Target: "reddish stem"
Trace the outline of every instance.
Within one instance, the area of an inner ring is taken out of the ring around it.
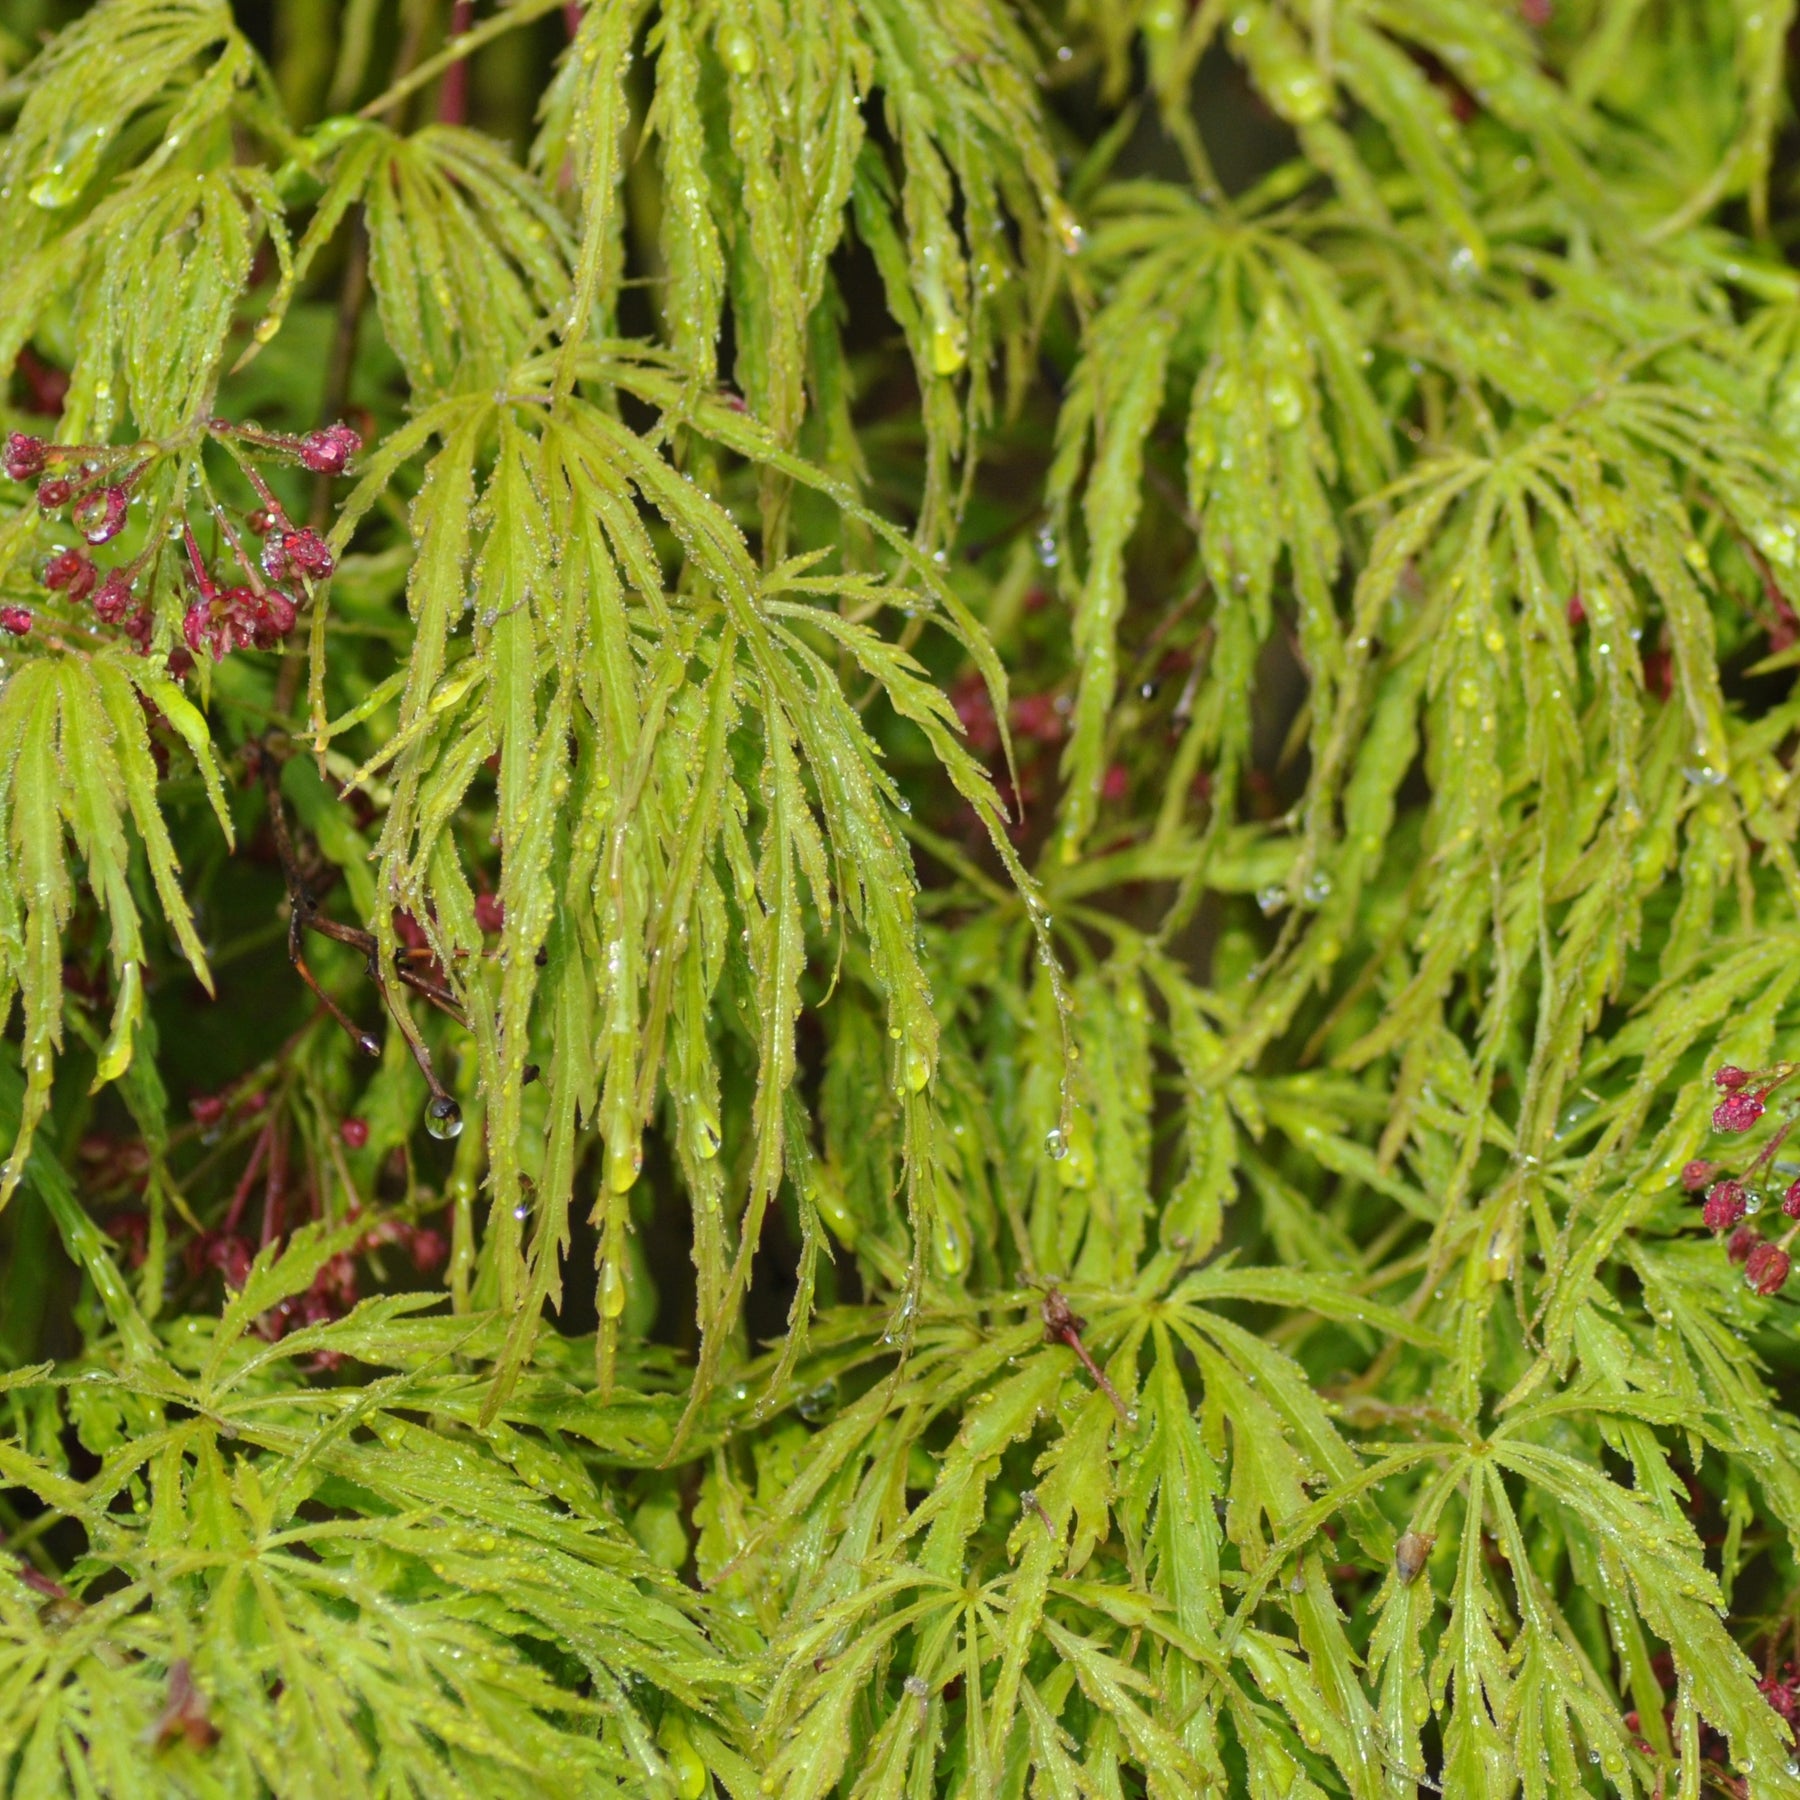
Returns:
[[[439,94],[438,121],[443,125],[460,126],[466,123],[468,95],[468,58],[464,56],[452,63],[444,74]],[[448,40],[453,42],[470,30],[473,17],[473,0],[454,0],[449,21]]]
[[[1129,1425],[1135,1422],[1131,1412],[1086,1347],[1080,1334],[1086,1322],[1075,1314],[1059,1291],[1052,1287],[1046,1293],[1041,1309],[1047,1341],[1063,1343],[1076,1354],[1087,1370],[1098,1389],[1105,1394],[1123,1422]]]
[[[270,1147],[273,1128],[272,1123],[264,1126],[258,1136],[250,1159],[238,1183],[226,1215],[220,1227],[219,1236],[228,1237],[235,1232],[240,1221],[250,1192]]]
[[[203,562],[198,544],[190,525],[184,522],[183,532],[186,549],[197,588],[201,598],[209,602],[215,598],[216,590]]]
[[[272,1136],[260,1244],[263,1249],[274,1243],[283,1231],[285,1223],[285,1203],[288,1167],[288,1143],[285,1128],[278,1122],[272,1122],[270,1129]]]

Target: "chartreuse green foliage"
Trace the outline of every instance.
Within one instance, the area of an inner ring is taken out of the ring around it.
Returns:
[[[0,561],[0,1787],[18,1796],[590,1794],[924,1800],[1800,1794],[1800,1357],[1785,1279],[1786,1061],[1799,1023],[1800,280],[1791,269],[1791,6],[1635,0],[1010,5],[997,0],[298,0],[273,10],[182,0],[0,6],[0,362],[10,374]],[[1747,1157],[1708,1132],[1715,1069],[1759,1070]],[[1735,1169],[1755,1210],[1728,1251],[1693,1191]]]

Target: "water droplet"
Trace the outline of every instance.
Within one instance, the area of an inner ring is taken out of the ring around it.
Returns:
[[[835,1413],[839,1404],[839,1386],[834,1376],[829,1378],[799,1395],[794,1404],[794,1411],[807,1423],[821,1423]]]
[[[455,1140],[463,1130],[463,1116],[459,1104],[447,1094],[440,1094],[428,1104],[425,1117],[425,1128],[432,1137],[441,1141]]]
[[[1060,1129],[1054,1128],[1046,1134],[1045,1145],[1047,1153],[1053,1161],[1062,1161],[1068,1155],[1068,1144],[1064,1134]]]
[[[939,1272],[951,1280],[959,1276],[967,1266],[967,1247],[965,1239],[955,1220],[941,1205],[933,1222],[933,1253]]]
[[[599,1310],[604,1317],[615,1319],[621,1316],[625,1308],[627,1293],[627,1285],[623,1270],[616,1259],[609,1257],[603,1268],[599,1297]]]
[[[608,1138],[606,1149],[606,1178],[608,1188],[614,1193],[625,1193],[632,1187],[641,1168],[642,1162],[641,1140],[634,1134],[619,1132]]]
[[[756,71],[759,61],[758,47],[751,33],[739,26],[732,26],[721,33],[718,40],[719,53],[728,68],[740,76],[748,76]]]
[[[1047,568],[1056,568],[1060,561],[1060,551],[1057,539],[1051,526],[1047,522],[1037,533],[1037,544],[1040,563]]]
[[[1256,898],[1258,906],[1265,916],[1271,916],[1283,910],[1287,903],[1286,888],[1278,884],[1271,884],[1257,891]]]

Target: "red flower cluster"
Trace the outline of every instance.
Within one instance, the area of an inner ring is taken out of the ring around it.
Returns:
[[[1792,1729],[1800,1724],[1800,1664],[1790,1661],[1778,1672],[1773,1671],[1757,1684],[1770,1705]]]
[[[333,552],[316,530],[294,527],[256,470],[243,463],[243,471],[263,503],[245,521],[265,541],[258,568],[248,561],[224,516],[214,507],[221,530],[242,569],[244,584],[214,581],[203,566],[191,529],[184,533],[198,598],[186,611],[182,630],[188,648],[172,654],[171,666],[178,675],[203,648],[216,659],[241,647],[275,648],[293,631],[300,604],[282,584],[325,580],[334,570]],[[128,449],[51,443],[26,433],[13,432],[0,451],[0,469],[15,482],[36,481],[36,501],[45,515],[67,511],[70,522],[88,546],[104,545],[120,535],[128,522],[133,491],[149,465]],[[91,599],[96,620],[118,628],[145,653],[152,636],[151,614],[135,593],[135,583],[154,555],[153,547],[102,576],[84,548],[58,546],[40,571],[43,587],[75,604]],[[362,446],[361,434],[342,422],[302,436],[269,433],[216,419],[209,424],[213,434],[282,455],[315,474],[341,475]],[[33,613],[26,607],[0,607],[0,629],[20,637],[32,629]]]
[[[1730,1234],[1726,1247],[1730,1263],[1743,1266],[1746,1285],[1759,1295],[1771,1295],[1785,1287],[1792,1270],[1791,1243],[1800,1229],[1797,1222],[1778,1240],[1766,1239],[1744,1220],[1764,1204],[1760,1183],[1794,1124],[1792,1116],[1784,1118],[1741,1174],[1722,1173],[1721,1165],[1706,1159],[1692,1159],[1681,1169],[1680,1184],[1690,1194],[1706,1193],[1701,1213],[1706,1227],[1716,1235]],[[1721,1096],[1712,1111],[1713,1129],[1731,1135],[1751,1130],[1765,1116],[1771,1096],[1800,1069],[1800,1064],[1783,1063],[1754,1072],[1727,1063],[1713,1072],[1712,1081]],[[1800,1221],[1800,1179],[1787,1186],[1780,1202],[1781,1211],[1789,1220]]]

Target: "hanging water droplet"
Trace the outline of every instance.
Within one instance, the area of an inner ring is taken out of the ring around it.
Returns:
[[[1047,522],[1037,532],[1038,559],[1045,568],[1056,568],[1060,561],[1060,551],[1058,541],[1052,528]]]
[[[954,1219],[941,1206],[933,1222],[933,1253],[939,1272],[951,1280],[959,1276],[967,1266],[967,1247],[963,1235]]]
[[[1271,884],[1258,890],[1255,896],[1258,906],[1265,916],[1271,916],[1283,910],[1287,903],[1287,893],[1285,887],[1278,884]]]
[[[1333,885],[1330,875],[1323,871],[1317,871],[1307,881],[1303,889],[1303,897],[1309,904],[1316,905],[1322,904],[1332,893]]]
[[[721,1141],[718,1126],[709,1116],[701,1115],[694,1120],[691,1133],[693,1153],[701,1160],[711,1160],[717,1156]]]
[[[1047,1153],[1053,1161],[1060,1161],[1068,1155],[1068,1144],[1063,1132],[1057,1128],[1053,1128],[1046,1134],[1045,1145]]]
[[[606,1150],[606,1176],[608,1188],[614,1193],[628,1192],[636,1180],[642,1164],[641,1140],[633,1133],[618,1132],[608,1139]]]
[[[603,1317],[615,1319],[621,1316],[625,1308],[627,1293],[626,1278],[618,1260],[609,1257],[604,1265],[600,1286],[599,1309]]]
[[[759,60],[758,47],[750,32],[738,26],[732,26],[720,34],[717,45],[721,59],[731,71],[741,76],[748,76],[756,71]]]
[[[441,1141],[455,1140],[463,1131],[463,1116],[459,1104],[446,1093],[431,1099],[426,1110],[425,1128],[432,1137]]]

